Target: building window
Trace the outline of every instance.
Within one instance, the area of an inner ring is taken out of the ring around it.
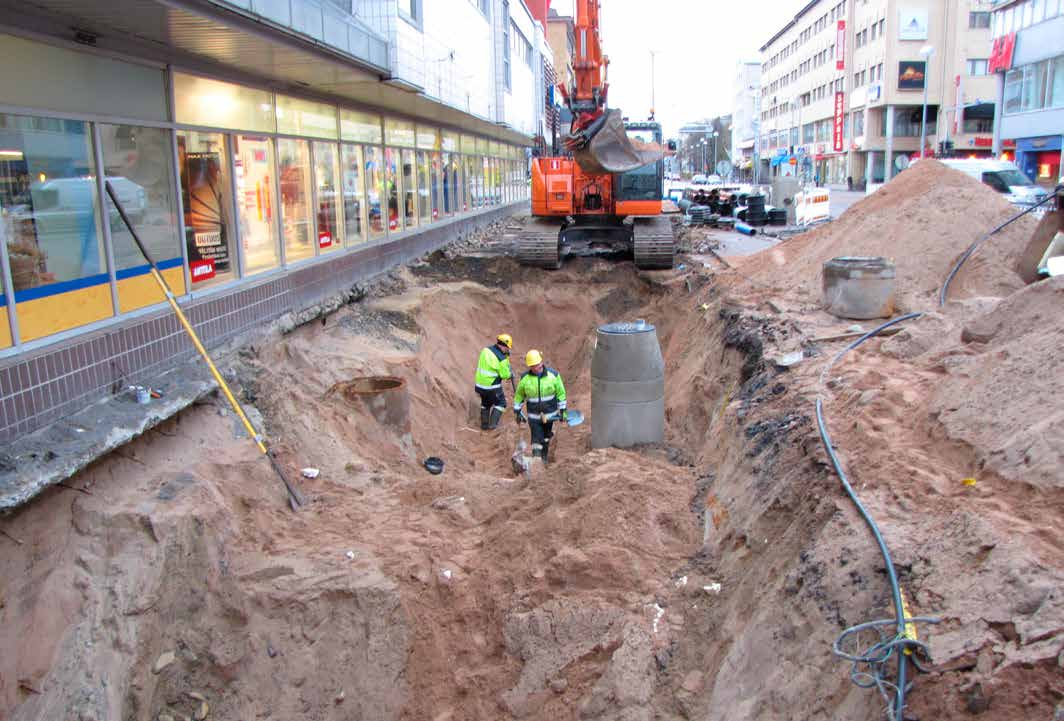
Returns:
[[[0,114],[0,132],[4,142],[0,165],[5,175],[0,193],[22,342],[28,341],[114,315],[101,225],[91,129],[89,123]]]
[[[512,54],[511,44],[513,41],[513,36],[516,29],[512,27],[512,21],[504,24],[503,53],[504,79],[506,89],[511,91],[512,87],[511,60]],[[509,8],[508,4],[503,6]]]
[[[527,66],[532,67],[532,49],[529,42],[515,24],[511,24],[510,34],[512,46],[512,56],[524,61]]]
[[[415,151],[405,149],[401,151],[402,175],[403,203],[404,227],[408,229],[418,226],[417,201],[417,178],[415,172]]]
[[[378,147],[363,147],[367,199],[366,200],[369,222],[369,239],[377,239],[383,237],[387,229],[389,213],[387,208],[388,194],[385,187],[387,180],[383,151]]]
[[[988,11],[981,11],[977,12],[969,12],[969,28],[990,28],[990,19],[991,13]]]
[[[490,0],[471,0],[474,6],[476,6],[485,17],[490,17]]]
[[[273,140],[266,137],[250,135],[235,135],[234,143],[235,184],[241,242],[244,252],[244,269],[248,275],[279,266],[276,214],[277,203],[274,188],[274,149]]]
[[[286,264],[313,257],[317,241],[314,231],[314,222],[311,212],[312,202],[310,150],[308,141],[282,138],[277,141],[280,202]]]
[[[313,146],[315,187],[317,210],[317,236],[316,240],[319,254],[343,247],[344,233],[343,209],[337,152],[338,147],[335,143],[315,142]]]
[[[399,15],[406,21],[420,30],[423,29],[422,21],[423,17],[422,15],[423,11],[422,6],[423,0],[400,0],[399,5]]]
[[[182,130],[177,132],[178,155],[187,252],[191,286],[195,289],[228,281],[236,277],[238,269],[234,240],[235,230],[232,214],[232,185],[230,181],[225,138],[224,134]]]
[[[967,74],[970,76],[982,76],[987,74],[987,59],[969,59],[967,62]]]
[[[176,220],[176,199],[173,184],[173,167],[170,130],[122,125],[99,124],[104,172],[152,258],[161,269],[174,293],[180,295],[184,294],[183,262]],[[146,291],[143,283],[132,279],[148,275],[149,267],[125,225],[120,219],[109,196],[105,196],[110,226],[118,290],[119,312],[125,312],[163,301],[163,295],[153,285]]]
[[[366,241],[365,226],[366,222],[365,213],[366,203],[363,183],[365,175],[363,162],[362,149],[359,145],[343,144],[341,148],[344,234],[348,245]]]

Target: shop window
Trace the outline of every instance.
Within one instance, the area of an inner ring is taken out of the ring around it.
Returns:
[[[419,222],[423,225],[430,223],[434,218],[433,200],[437,186],[436,181],[436,174],[433,169],[432,154],[420,150],[417,154],[417,177]]]
[[[441,144],[441,150],[449,152],[457,152],[459,149],[459,135],[453,132],[443,131],[440,136]]]
[[[320,253],[342,248],[344,240],[343,208],[338,158],[338,148],[334,143],[316,142],[313,147],[314,159],[314,170],[317,208],[317,245]]]
[[[277,128],[273,96],[270,92],[248,87],[174,72],[175,117],[178,123],[183,124],[263,132],[275,132]]]
[[[234,244],[235,228],[232,218],[232,186],[230,182],[224,135],[219,133],[206,133],[195,131],[178,131],[177,139],[185,233],[185,240],[191,286],[195,290],[228,281],[236,277],[238,268]]]
[[[408,229],[418,226],[418,191],[415,164],[415,153],[411,150],[401,150],[402,174],[402,192],[404,227]]]
[[[355,145],[345,144],[341,146],[342,165],[343,219],[347,244],[351,245],[363,242],[367,239],[366,232],[366,208],[364,183],[367,176],[364,169],[362,147]]]
[[[3,278],[3,274],[0,274],[0,348],[7,348],[13,344],[10,322],[9,307],[9,300],[7,296],[5,283]]]
[[[378,147],[365,147],[363,151],[365,159],[365,178],[369,224],[369,238],[376,239],[384,236],[387,230],[387,195],[385,187],[386,179],[383,151]]]
[[[286,263],[296,262],[314,256],[317,243],[311,211],[312,203],[312,183],[309,142],[302,140],[280,138],[277,142],[278,171],[281,205],[281,213]]]
[[[402,222],[400,208],[401,189],[399,187],[400,178],[399,174],[400,156],[400,150],[386,147],[384,151],[385,185],[387,209],[387,216],[388,230],[393,231],[402,230]]]
[[[340,126],[341,138],[346,141],[374,145],[381,143],[382,139],[381,119],[379,115],[346,110],[340,110]]]
[[[0,203],[22,342],[38,338],[109,317],[114,312],[99,215],[96,171],[89,123],[2,114],[0,118]]]
[[[458,156],[450,152],[443,152],[441,156],[442,170],[442,190],[441,205],[443,214],[448,216],[453,215],[458,206]]]
[[[440,133],[436,128],[418,124],[416,131],[416,141],[418,149],[431,151],[436,150],[440,150],[441,145],[440,140]]]
[[[170,132],[163,129],[121,125],[100,124],[99,128],[105,177],[111,184],[138,234],[174,293],[180,295],[185,292],[183,265],[178,228],[173,175],[173,157]],[[166,300],[150,274],[148,265],[110,199],[106,196],[118,289],[119,311],[125,312]]]
[[[248,275],[280,266],[279,257],[276,212],[277,205],[274,184],[274,146],[269,137],[238,135],[233,137],[236,194],[241,242],[244,259],[244,269]]]
[[[276,100],[277,128],[279,133],[329,139],[338,138],[337,125],[337,109],[332,105],[304,100],[278,94]]]

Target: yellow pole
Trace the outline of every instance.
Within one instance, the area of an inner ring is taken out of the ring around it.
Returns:
[[[233,394],[178,304],[174,295],[138,236],[123,208],[111,184],[108,180],[105,184],[107,192],[138,247],[150,266],[151,273],[196,349],[204,360],[227,400],[243,424],[246,430],[261,452],[269,461],[288,491],[290,505],[293,509],[305,503],[303,496],[290,481],[268,448],[263,437],[257,431],[247,417],[242,407]]]

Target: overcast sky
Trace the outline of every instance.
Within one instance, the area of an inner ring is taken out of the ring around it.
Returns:
[[[650,51],[655,50],[657,119],[662,122],[666,136],[674,136],[683,123],[732,112],[734,77],[737,62],[742,59],[757,60],[759,48],[805,4],[808,0],[748,0],[737,2],[725,0],[601,0],[602,38],[605,53],[609,56],[609,105],[620,109],[632,119],[647,116],[651,103]],[[563,15],[572,15],[572,0],[552,0],[551,6]]]

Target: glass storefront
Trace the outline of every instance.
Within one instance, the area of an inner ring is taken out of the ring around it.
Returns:
[[[150,126],[0,113],[0,219],[8,254],[2,259],[12,283],[0,297],[0,348],[17,345],[163,302],[163,296],[103,186],[109,181],[171,289],[178,295],[196,293],[372,241],[463,213],[504,203],[527,194],[515,147],[422,124],[182,73],[171,73],[174,103],[163,123],[145,110]],[[130,70],[137,82],[165,82],[165,71]]]
[[[355,245],[366,241],[366,205],[364,189],[363,150],[361,146],[344,143],[341,147],[342,157],[342,169],[343,215],[346,240],[348,245]]]
[[[276,210],[277,205],[274,184],[273,170],[275,166],[273,140],[264,136],[236,135],[232,137],[234,142],[234,175],[240,234],[245,274],[249,275],[277,267],[279,262]]]
[[[312,182],[309,141],[282,138],[277,140],[278,154],[278,172],[281,203],[280,202],[286,262],[290,263],[314,257],[317,240],[314,231],[314,223],[311,212],[312,202]]]
[[[317,244],[320,253],[341,249],[344,243],[343,205],[341,201],[339,164],[337,154],[337,147],[334,143],[315,142],[313,147],[316,202],[317,206]]]

